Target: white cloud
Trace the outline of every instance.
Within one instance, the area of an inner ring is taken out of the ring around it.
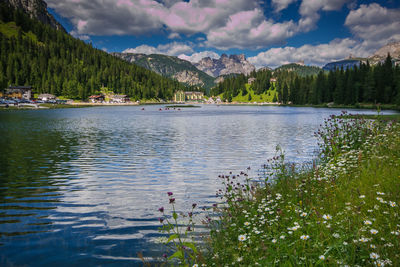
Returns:
[[[250,11],[245,11],[239,12],[230,16],[228,22],[222,27],[210,31],[207,36],[207,40],[206,44],[209,46],[224,50],[231,48],[237,48],[242,49],[247,48],[251,48],[255,49],[267,46],[273,44],[281,44],[289,37],[294,35],[295,24],[291,21],[283,23],[275,23],[272,21],[265,20],[263,12],[259,9],[255,9]]]
[[[168,39],[179,39],[182,37],[177,33],[171,33],[168,35]]]
[[[221,57],[216,53],[211,51],[205,51],[201,52],[195,53],[190,56],[183,54],[182,54],[178,56],[181,60],[182,59],[189,61],[193,63],[197,63],[198,62],[202,59],[206,57],[209,57],[213,59],[217,59]]]
[[[326,11],[330,11],[339,10],[343,7],[343,5],[354,0],[303,0],[300,6],[299,12],[302,17],[299,22],[299,26],[298,30],[300,31],[307,32],[315,28],[318,21],[320,17],[320,10]]]
[[[188,45],[183,43],[174,42],[167,44],[163,45],[159,45],[156,47],[151,46],[147,45],[142,45],[135,48],[129,48],[123,51],[125,53],[132,53],[151,54],[164,54],[172,56],[177,56],[183,54],[187,54],[192,53],[194,52],[192,48]]]
[[[351,54],[359,56],[368,56],[369,54],[359,42],[349,38],[343,39],[336,39],[327,44],[314,45],[304,45],[297,48],[293,47],[273,48],[258,54],[257,56],[248,58],[248,61],[255,65],[258,68],[266,66],[274,68],[284,64],[297,62],[303,60],[306,64],[322,66],[329,62],[343,59]]]
[[[273,7],[274,7],[275,12],[279,12],[285,9],[291,4],[294,2],[298,1],[296,0],[272,0],[271,2]]]
[[[390,41],[400,41],[400,9],[389,9],[381,6],[378,4],[374,3],[369,5],[362,5],[357,9],[350,12],[346,19],[345,24],[357,38],[363,39],[363,48],[370,51],[375,50],[386,44]]]

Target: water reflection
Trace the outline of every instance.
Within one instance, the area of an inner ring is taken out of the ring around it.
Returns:
[[[255,170],[275,154],[275,146],[280,143],[290,160],[300,162],[309,161],[316,147],[313,133],[324,118],[333,113],[339,114],[340,110],[276,107],[227,107],[207,106],[197,109],[159,111],[159,107],[155,106],[142,111],[140,107],[104,107],[84,109],[0,112],[0,239],[0,265],[22,265],[28,263],[32,266],[55,265],[141,265],[136,252],[144,251],[145,256],[158,256],[160,247],[152,242],[158,235],[158,207],[167,202],[166,191],[173,191],[176,196],[178,209],[185,210],[194,202],[206,205],[215,200],[214,195],[220,185],[217,176],[231,171],[239,172],[250,166]]]

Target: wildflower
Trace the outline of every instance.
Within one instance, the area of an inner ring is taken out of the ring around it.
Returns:
[[[319,258],[321,260],[325,260],[325,256],[324,255],[320,255]]]
[[[385,193],[381,192],[377,192],[378,195],[385,195]]]
[[[192,206],[193,210],[197,205],[196,203],[193,203]]]
[[[246,235],[239,235],[238,240],[242,242],[246,240],[247,239]]]
[[[195,264],[191,267],[199,267],[199,265],[197,264]]]
[[[237,260],[237,262],[241,262],[243,259],[243,257],[238,257]]]
[[[276,239],[271,239],[273,240],[270,242],[275,243],[278,241]]]
[[[370,248],[375,249],[376,247],[376,246],[372,244],[371,243]]]
[[[158,210],[160,211],[158,212],[164,212],[164,207],[160,207]]]
[[[305,212],[303,212],[299,215],[302,217],[308,216],[307,215],[307,213]]]
[[[168,196],[172,196],[174,194],[171,192],[167,192]]]
[[[340,238],[340,235],[338,233],[334,233],[333,236],[334,237],[336,238]]]
[[[364,223],[366,225],[370,225],[373,223],[371,221],[367,220],[365,220]]]
[[[282,235],[281,234],[280,239],[285,239],[285,237],[286,236]]]
[[[309,235],[303,235],[299,238],[303,240],[308,240],[309,239]]]
[[[332,218],[332,216],[328,214],[324,214],[326,215],[323,215],[323,219],[327,220],[331,220]]]
[[[395,202],[389,201],[390,206],[392,207],[396,207],[397,205]]]
[[[361,199],[365,198],[365,195],[360,195],[359,198],[361,198]]]
[[[369,242],[368,241],[368,239],[364,237],[362,237],[358,240],[363,243]]]
[[[249,226],[251,224],[249,222],[245,222],[244,224],[245,226]]]
[[[370,230],[371,234],[376,235],[378,232],[378,230],[374,229],[372,229]]]
[[[164,219],[163,218],[159,218],[160,223],[163,223]]]
[[[175,202],[175,198],[171,198],[169,201],[170,205],[171,204]]]
[[[371,253],[370,254],[370,258],[375,260],[379,258],[380,256],[377,254],[373,252]]]
[[[344,241],[343,244],[344,245],[346,245],[344,246],[348,245],[348,242]]]

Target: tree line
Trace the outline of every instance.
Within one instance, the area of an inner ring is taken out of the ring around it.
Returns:
[[[274,71],[266,69],[257,72],[253,72],[247,76],[243,75],[239,75],[232,77],[226,79],[211,90],[211,95],[218,95],[222,94],[224,100],[229,100],[236,96],[242,91],[243,96],[247,93],[245,87],[249,77],[257,78],[250,87],[256,94],[260,94],[276,88],[278,102],[297,104],[301,105],[306,104],[312,104],[316,105],[320,104],[333,102],[337,104],[352,105],[359,103],[371,103],[394,104],[400,105],[400,65],[395,66],[389,53],[386,60],[375,65],[370,65],[368,61],[352,68],[345,69],[341,68],[326,72],[322,70],[316,75],[311,75],[305,76],[293,71],[282,69]],[[275,88],[271,86],[271,78],[276,78]]]
[[[58,31],[30,17],[21,11],[11,7],[3,2],[0,6],[0,23],[8,25],[8,33],[0,31],[0,88],[4,88],[10,85],[31,85],[37,93],[50,93],[58,96],[62,95],[69,98],[86,100],[91,94],[98,94],[103,86],[119,94],[125,94],[136,100],[143,99],[172,99],[174,92],[178,90],[185,90],[185,86],[174,80],[163,77],[144,68],[115,57],[67,34],[62,31]]]

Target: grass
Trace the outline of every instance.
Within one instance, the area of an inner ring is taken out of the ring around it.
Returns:
[[[11,22],[5,23],[1,21],[0,22],[0,32],[8,38],[14,37],[12,38],[17,38],[18,34],[18,29],[19,31],[20,27],[16,26],[15,22]],[[38,41],[37,36],[31,32],[22,32],[22,36],[31,40],[35,43],[40,45],[44,45],[43,43]]]
[[[276,90],[271,87],[268,91],[260,95],[254,93],[254,91],[250,88],[250,84],[246,84],[245,87],[246,85],[247,94],[243,95],[242,96],[242,92],[241,92],[236,96],[232,98],[232,102],[249,103],[254,103],[254,102],[258,103],[262,103],[266,102],[267,103],[271,103],[273,102],[274,94],[276,94]],[[219,98],[223,99],[223,94],[222,94],[218,96],[221,97]],[[250,101],[249,99],[249,95],[251,96]]]
[[[400,190],[400,124],[366,120],[359,118],[347,118],[343,116],[329,118],[316,134],[320,137],[321,155],[313,166],[298,167],[285,162],[284,155],[278,148],[278,155],[265,164],[262,181],[251,181],[245,172],[220,176],[224,187],[218,194],[222,200],[222,204],[215,205],[204,220],[209,230],[203,241],[206,245],[201,245],[192,240],[193,247],[182,245],[177,238],[180,234],[187,235],[187,231],[179,232],[183,223],[164,223],[164,231],[176,234],[167,243],[175,242],[175,254],[165,258],[170,262],[174,259],[178,259],[178,264],[189,266],[195,264],[209,266],[380,266],[388,265],[400,266],[400,222],[399,218]]]

